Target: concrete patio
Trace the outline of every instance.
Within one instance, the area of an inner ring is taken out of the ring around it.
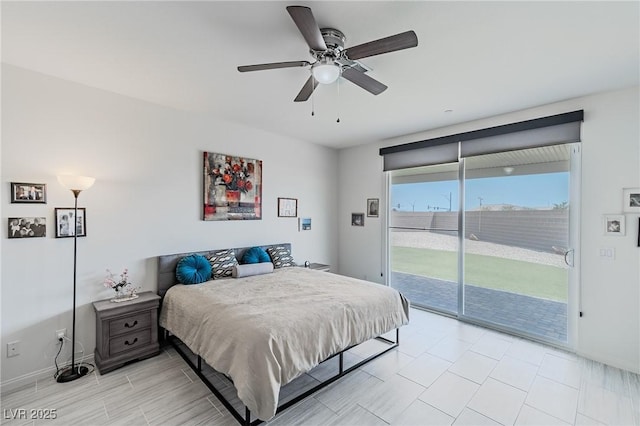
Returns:
[[[546,339],[562,342],[567,342],[567,305],[564,303],[507,292],[479,287],[471,285],[465,285],[465,304],[464,311],[467,316],[519,330]],[[391,286],[399,291],[411,301],[412,306],[420,306],[437,309],[451,313],[457,313],[457,303],[458,284],[453,282],[440,280],[422,276],[403,273],[393,271],[391,275]]]

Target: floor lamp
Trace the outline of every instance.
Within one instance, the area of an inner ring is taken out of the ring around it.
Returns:
[[[57,177],[60,184],[73,192],[75,198],[73,223],[69,226],[70,232],[73,228],[74,247],[73,262],[73,299],[72,342],[72,356],[71,365],[64,369],[57,377],[57,382],[68,382],[80,378],[88,373],[88,368],[79,364],[76,367],[75,358],[75,334],[76,312],[76,275],[77,269],[76,265],[77,257],[77,221],[78,199],[80,192],[89,188],[93,185],[95,179],[90,177],[67,175],[62,175]]]

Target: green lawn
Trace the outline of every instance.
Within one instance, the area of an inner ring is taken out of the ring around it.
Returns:
[[[468,284],[563,302],[567,302],[567,271],[563,268],[490,256],[471,254],[466,254],[465,259],[465,280]],[[453,252],[425,249],[401,247],[391,247],[391,264],[394,271],[426,276],[439,279],[457,282],[457,253]]]

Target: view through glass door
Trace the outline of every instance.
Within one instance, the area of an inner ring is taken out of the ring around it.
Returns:
[[[569,302],[576,299],[570,291],[571,267],[575,257],[569,237],[572,232],[570,210],[576,190],[569,188],[580,176],[572,176],[572,152],[578,149],[573,145],[567,144],[465,158],[457,163],[402,170],[391,172],[389,196],[389,284],[403,293],[413,305],[457,316],[475,322],[565,346],[570,345],[570,317],[577,309]],[[460,193],[464,198],[460,214]]]
[[[390,197],[390,227],[389,231],[390,265],[390,285],[398,290],[411,300],[412,305],[456,315],[458,311],[458,261],[459,241],[458,222],[459,196],[458,163],[454,163],[394,171],[391,178]]]
[[[571,144],[484,155],[465,159],[464,267],[462,316],[513,330],[519,333],[562,344],[568,343],[569,266],[574,256],[569,242],[570,172],[570,160]]]

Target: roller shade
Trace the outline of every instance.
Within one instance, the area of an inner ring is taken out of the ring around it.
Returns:
[[[435,145],[422,148],[393,152],[383,156],[384,171],[424,166],[457,162],[458,160],[458,145],[455,143],[448,143],[440,145]]]
[[[580,130],[584,114],[583,110],[571,112],[509,124],[405,144],[380,149],[380,154],[384,160],[384,171],[447,163],[458,161],[458,158],[508,151],[569,143],[580,142]]]

